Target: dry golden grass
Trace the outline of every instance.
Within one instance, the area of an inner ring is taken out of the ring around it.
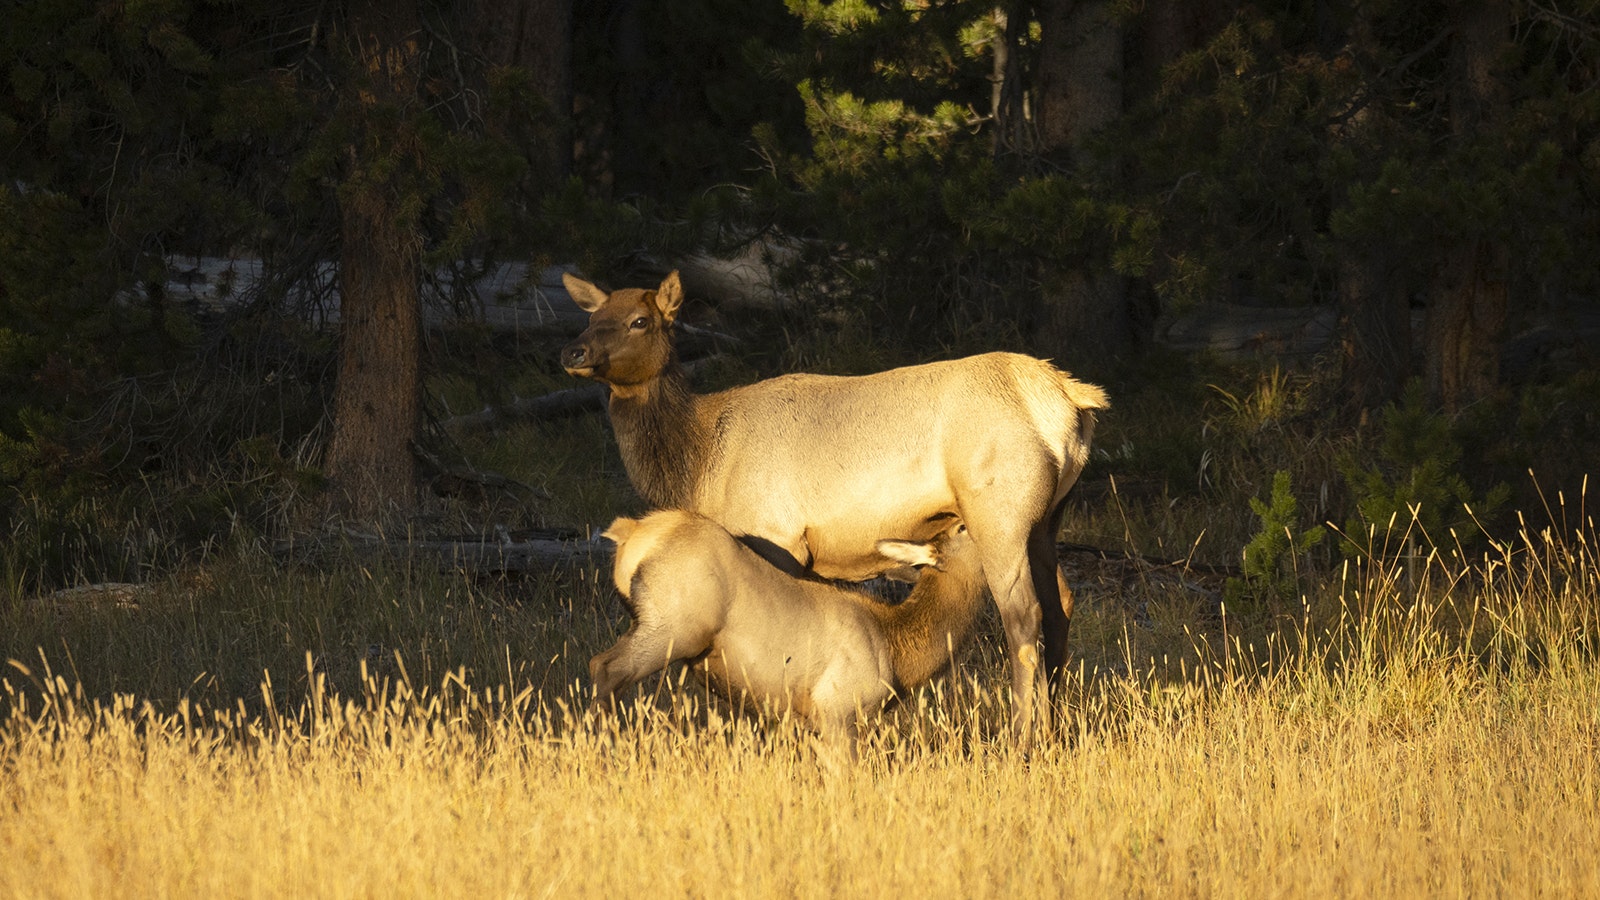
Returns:
[[[339,698],[313,673],[303,702],[289,710],[255,697],[228,709],[158,708],[138,698],[89,699],[40,660],[11,663],[0,704],[0,896],[704,896],[1556,896],[1600,896],[1600,619],[1591,543],[1569,546],[1547,536],[1508,549],[1467,577],[1380,571],[1346,584],[1325,623],[1312,616],[1265,649],[1202,646],[1179,674],[1129,661],[1123,672],[1076,672],[1057,732],[1026,760],[1012,751],[1002,729],[1006,705],[981,665],[907,704],[879,725],[858,767],[828,765],[802,731],[705,708],[694,689],[647,692],[624,718],[571,715],[572,689],[543,695],[531,685],[466,685],[458,674],[426,688],[371,677],[362,696]]]
[[[645,890],[698,895],[986,895],[1076,891],[1105,895],[1292,896],[1459,895],[1592,896],[1600,891],[1600,682],[1592,667],[1502,680],[1443,664],[1346,683],[1241,685],[1098,698],[1099,729],[1079,715],[1075,733],[1022,761],[999,745],[976,742],[959,721],[933,719],[933,739],[880,734],[887,745],[854,770],[819,766],[806,738],[782,727],[769,733],[743,719],[687,730],[683,718],[648,713],[633,727],[560,728],[546,715],[491,714],[468,700],[431,708],[411,698],[385,708],[326,708],[279,727],[192,713],[191,724],[121,704],[15,718],[6,730],[0,765],[0,892],[8,896],[583,895]]]

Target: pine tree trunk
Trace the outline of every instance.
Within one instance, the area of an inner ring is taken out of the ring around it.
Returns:
[[[1022,62],[1018,51],[1030,20],[1023,9],[1013,9],[1017,4],[996,5],[993,14],[998,34],[992,56],[991,77],[991,113],[993,121],[993,152],[997,157],[1005,153],[1026,153],[1031,149],[1029,111]]]
[[[1340,248],[1339,273],[1339,291],[1342,382],[1348,404],[1355,410],[1372,409],[1398,397],[1403,383],[1411,370],[1412,343],[1410,313],[1404,290],[1396,286],[1393,270],[1381,252],[1367,247],[1346,245]]]
[[[471,19],[469,26],[474,44],[491,66],[514,66],[526,69],[531,74],[534,88],[549,107],[553,120],[548,131],[549,143],[539,149],[545,177],[560,179],[570,174],[572,151],[572,0],[476,0],[468,6]]]
[[[1430,294],[1425,341],[1425,361],[1429,393],[1445,408],[1453,411],[1496,390],[1500,380],[1499,358],[1507,313],[1508,254],[1503,240],[1485,236],[1449,249],[1437,268]],[[1508,0],[1470,0],[1452,7],[1455,29],[1452,37],[1450,110],[1453,139],[1458,146],[1468,144],[1500,117],[1506,93],[1495,74],[1495,65],[1509,38],[1512,18]]]
[[[1039,5],[1042,31],[1038,66],[1038,114],[1041,139],[1047,152],[1067,151],[1078,168],[1092,167],[1092,161],[1083,157],[1086,139],[1118,118],[1122,111],[1123,30],[1115,17],[1114,4],[1106,0],[1046,0]],[[1095,175],[1115,174],[1094,170]]]
[[[1013,119],[1008,101],[1008,90],[1015,92],[1016,84],[1012,77],[1014,64],[1010,41],[1011,30],[1006,9],[1002,5],[992,12],[993,22],[997,32],[991,55],[991,88],[992,152],[997,156],[1004,150],[1014,149],[1012,138]]]
[[[1123,29],[1115,17],[1114,4],[1105,0],[1047,0],[1039,6],[1042,31],[1038,75],[1038,126],[1044,153],[1066,157],[1081,179],[1110,185],[1120,178],[1114,163],[1095,159],[1087,152],[1088,139],[1122,115]],[[1133,338],[1124,281],[1101,259],[1044,276],[1043,311],[1034,340],[1043,353],[1065,361],[1093,357],[1114,358],[1130,349]]]
[[[1415,373],[1415,347],[1409,298],[1416,284],[1403,278],[1404,263],[1389,245],[1389,237],[1368,223],[1344,233],[1333,227],[1339,321],[1341,384],[1347,411],[1364,413],[1399,398],[1405,382]],[[1388,136],[1397,126],[1378,103],[1353,110],[1342,125],[1329,126],[1329,139],[1373,169],[1381,167]],[[1324,36],[1318,40],[1349,44],[1349,52],[1359,57],[1373,53],[1381,45],[1374,28],[1374,10],[1354,8],[1340,40]],[[1358,200],[1336,194],[1329,199],[1334,210]]]
[[[409,516],[416,506],[416,471],[411,446],[420,425],[420,334],[417,279],[421,252],[413,230],[397,225],[400,211],[382,196],[341,204],[341,358],[334,404],[334,425],[326,462],[333,511],[363,522],[388,523]]]
[[[1485,240],[1473,242],[1450,253],[1442,264],[1432,292],[1425,333],[1427,374],[1430,393],[1445,409],[1456,410],[1493,392],[1499,384],[1499,358],[1507,311],[1506,252],[1502,244]]]
[[[387,525],[398,524],[416,510],[416,463],[410,449],[420,424],[420,336],[418,286],[422,245],[413,206],[418,185],[418,138],[404,114],[407,99],[415,100],[417,80],[416,7],[408,3],[365,0],[350,5],[348,23],[353,68],[340,105],[352,124],[353,139],[346,149],[346,172],[339,188],[341,360],[334,404],[333,429],[325,462],[330,512],[361,521]]]

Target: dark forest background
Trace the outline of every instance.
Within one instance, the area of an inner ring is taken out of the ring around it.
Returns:
[[[0,40],[0,525],[9,587],[32,589],[166,570],[227,544],[336,520],[415,530],[436,507],[440,476],[487,465],[442,424],[463,402],[505,404],[515,372],[566,388],[549,343],[487,328],[473,280],[509,261],[528,263],[529,291],[545,267],[566,263],[612,287],[653,285],[671,267],[742,259],[763,274],[753,294],[708,277],[698,299],[704,321],[741,338],[730,383],[793,369],[853,372],[1001,347],[1032,352],[1110,388],[1114,403],[1084,488],[1121,481],[1119,501],[1254,509],[1271,565],[1323,520],[1369,534],[1408,514],[1438,531],[1469,530],[1584,487],[1600,432],[1600,18],[1595,0],[1282,0],[1043,0],[1028,2],[417,0],[36,0],[7,4]],[[201,256],[257,260],[256,275],[209,304],[172,290]],[[1175,346],[1173,325],[1212,314],[1262,341],[1260,356]],[[1266,341],[1278,321],[1327,324],[1321,340]]]

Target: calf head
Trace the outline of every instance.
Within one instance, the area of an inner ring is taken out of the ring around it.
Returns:
[[[671,330],[683,300],[683,292],[678,273],[673,270],[656,290],[626,289],[608,293],[593,284],[570,274],[563,274],[564,284],[578,306],[591,314],[588,327],[560,352],[561,363],[568,374],[595,379],[616,388],[626,389],[646,384],[659,377],[672,360]]]

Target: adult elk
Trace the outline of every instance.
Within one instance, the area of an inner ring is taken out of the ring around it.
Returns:
[[[885,566],[922,566],[909,598],[895,606],[832,583],[783,572],[711,520],[684,510],[661,510],[640,519],[618,518],[603,535],[617,543],[612,576],[632,615],[631,627],[613,646],[590,660],[596,705],[605,705],[621,690],[677,660],[690,660],[733,700],[750,700],[776,713],[793,709],[836,745],[847,741],[854,757],[860,714],[874,712],[903,692],[922,685],[944,669],[967,636],[980,608],[984,582],[978,553],[964,525],[956,522],[928,544],[889,540],[876,542]]]
[[[676,356],[671,331],[685,296],[675,271],[654,290],[626,289],[609,293],[569,273],[563,281],[577,304],[591,314],[588,328],[560,353],[567,372],[597,380],[610,387],[609,414],[629,478],[643,497],[655,506],[701,513],[778,562],[786,557],[826,579],[865,580],[885,570],[875,542],[889,537],[925,542],[958,518],[968,526],[1006,632],[1014,698],[1013,724],[1023,747],[1032,745],[1036,723],[1048,727],[1048,684],[1064,666],[1072,597],[1058,571],[1055,543],[1067,494],[1088,458],[1096,411],[1109,405],[1102,389],[1075,380],[1046,362],[1019,354],[991,353],[855,377],[792,374],[712,394],[693,394]],[[1042,621],[1045,667],[1038,664]]]

